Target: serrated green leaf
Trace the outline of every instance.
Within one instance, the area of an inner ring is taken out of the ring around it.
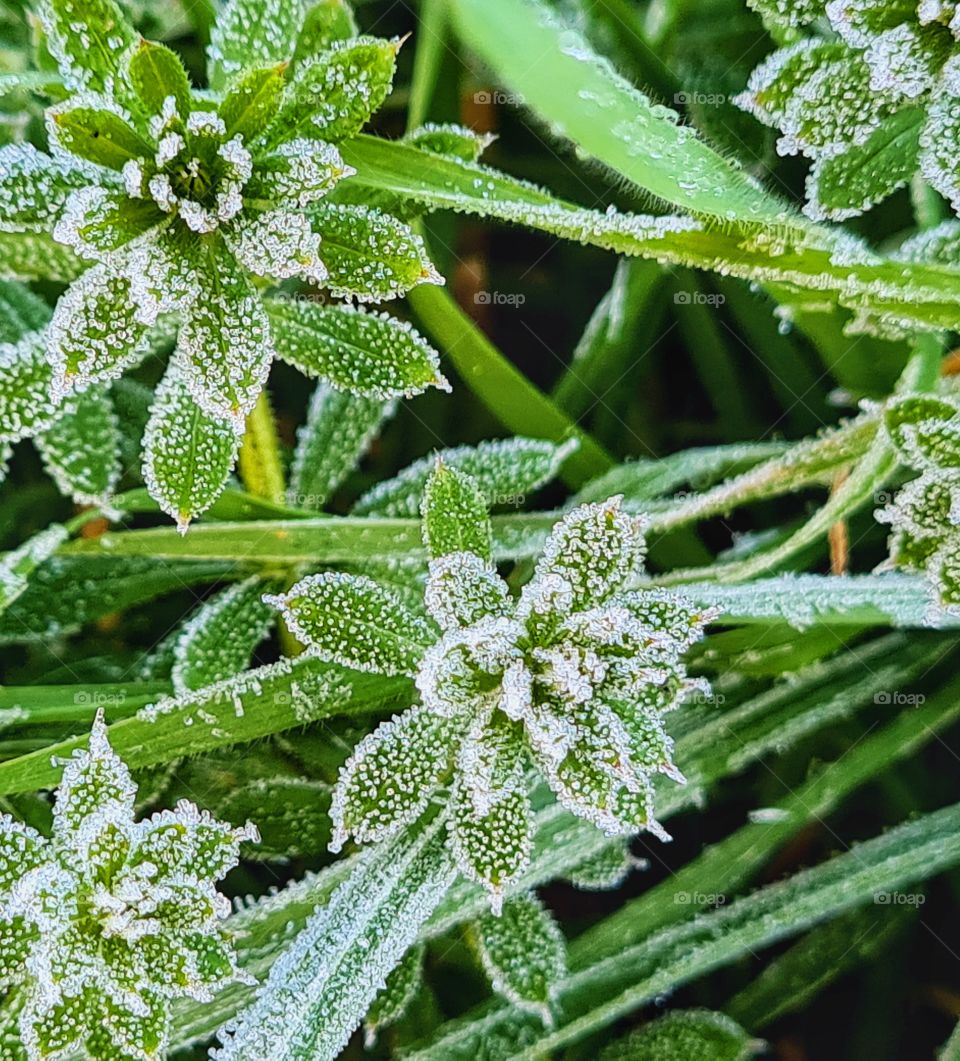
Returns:
[[[275,116],[286,81],[287,63],[283,62],[269,67],[258,67],[247,71],[237,78],[227,92],[218,108],[218,112],[225,125],[225,138],[239,136],[246,142],[252,141],[265,131]]]
[[[245,857],[258,861],[285,860],[294,857],[315,857],[326,851],[331,835],[329,808],[331,787],[326,782],[296,777],[269,777],[252,780],[236,786],[222,799],[216,803],[215,814],[237,825],[252,821],[261,834],[262,840],[245,852]]]
[[[492,135],[477,132],[467,127],[450,123],[444,124],[430,123],[412,130],[404,137],[404,141],[423,150],[442,155],[462,159],[469,162],[476,162],[492,141]]]
[[[449,390],[449,385],[439,371],[439,356],[411,325],[386,315],[363,311],[347,306],[324,306],[312,301],[271,299],[266,302],[274,344],[278,355],[307,375],[324,379],[342,390],[374,398],[387,399],[403,395],[412,396],[431,386]]]
[[[387,214],[360,206],[317,204],[309,212],[312,227],[321,236],[320,257],[329,271],[325,285],[336,295],[356,298],[359,302],[380,301],[395,298],[421,283],[443,284],[443,280],[430,261],[422,240],[409,226]]]
[[[316,0],[308,10],[297,40],[294,56],[294,63],[302,63],[328,48],[339,41],[348,40],[357,36],[358,31],[351,7],[347,0]]]
[[[15,343],[0,343],[0,440],[16,441],[48,426],[57,412],[51,397],[53,372],[46,358],[42,334],[32,333]]]
[[[550,1007],[558,982],[566,972],[565,941],[562,932],[549,912],[533,893],[507,900],[499,916],[487,913],[476,923],[476,943],[481,962],[494,990],[519,1008],[539,1015],[547,1025],[552,1022]]]
[[[80,158],[119,172],[128,161],[152,157],[153,148],[126,120],[112,110],[69,102],[48,112],[51,133],[61,149]]]
[[[57,63],[66,84],[71,88],[110,92],[121,70],[123,54],[136,43],[137,35],[114,0],[41,0],[39,12],[46,34],[46,42]]]
[[[525,792],[517,790],[507,794],[482,814],[476,811],[468,794],[464,792],[456,793],[450,828],[452,844],[458,868],[463,875],[489,890],[491,909],[495,915],[500,913],[505,889],[517,881],[528,864],[533,843],[534,826],[528,798]]]
[[[390,675],[414,675],[425,648],[434,637],[424,620],[409,611],[397,595],[365,576],[327,572],[308,576],[284,593],[265,597],[266,602],[282,612],[285,621],[296,637],[322,659],[359,670]]]
[[[52,159],[29,144],[17,144],[0,147],[0,229],[13,232],[23,230],[44,233],[49,231],[71,193],[89,183],[89,177],[61,161]]]
[[[162,114],[166,98],[172,96],[176,102],[178,113],[185,118],[190,109],[191,90],[186,71],[178,55],[162,44],[141,39],[128,61],[127,75],[147,117]]]
[[[132,199],[119,189],[92,185],[71,195],[54,230],[55,239],[71,246],[83,257],[100,261],[108,254],[124,246],[167,219],[151,200]]]
[[[528,495],[550,481],[576,446],[575,441],[560,445],[537,439],[514,438],[481,442],[476,445],[443,449],[410,465],[394,478],[377,484],[358,500],[352,511],[358,515],[416,518],[419,514],[424,489],[438,459],[448,468],[469,476],[479,486],[489,507],[521,506]],[[603,496],[608,497],[613,491],[604,491]]]
[[[63,494],[82,504],[108,504],[121,475],[119,424],[106,388],[94,386],[78,394],[70,396],[59,410],[53,423],[36,437],[36,442],[45,467]]]
[[[431,557],[437,558],[453,553],[470,552],[488,561],[492,554],[492,533],[487,503],[476,482],[468,475],[438,461],[423,492],[422,511],[424,526],[424,539]]]
[[[752,1039],[735,1021],[723,1014],[706,1010],[679,1010],[665,1015],[643,1026],[622,1039],[605,1047],[599,1056],[598,1061],[687,1061],[695,1057],[700,1061],[746,1061],[760,1050],[760,1043]]]
[[[185,625],[176,642],[171,676],[176,693],[185,693],[233,677],[248,667],[254,650],[266,635],[273,621],[273,612],[261,599],[269,583],[259,577],[253,577],[229,587],[203,603]]]
[[[178,362],[172,362],[158,390],[144,436],[144,478],[151,496],[167,514],[174,518],[181,533],[185,532],[190,521],[210,507],[221,493],[237,457],[240,440],[232,422],[214,419],[201,409],[195,400],[185,371]]]
[[[397,1022],[403,1018],[420,989],[422,984],[425,947],[421,944],[412,947],[387,977],[384,985],[364,1019],[365,1043],[368,1049],[375,1045],[380,1030]]]
[[[373,37],[359,37],[336,42],[326,51],[300,62],[288,87],[270,137],[272,144],[298,137],[313,137],[336,143],[355,135],[379,108],[390,91],[396,66],[397,41]]]
[[[257,196],[272,201],[281,207],[306,207],[327,195],[343,178],[352,175],[355,171],[344,163],[337,149],[327,142],[296,139],[280,145],[275,151],[260,158],[250,185],[251,192]]]
[[[807,182],[808,214],[816,220],[843,220],[857,215],[886,198],[909,181],[916,169],[923,112],[908,108],[886,117],[865,142],[837,155],[818,159],[814,164]]]
[[[248,68],[270,66],[287,61],[291,58],[303,14],[303,6],[300,0],[229,0],[220,11],[213,29],[207,52],[208,75],[211,88],[222,91],[233,76]]]
[[[317,386],[311,398],[305,423],[298,431],[297,444],[292,463],[287,494],[288,504],[318,512],[355,467],[392,412],[393,403],[347,393],[321,382]]]

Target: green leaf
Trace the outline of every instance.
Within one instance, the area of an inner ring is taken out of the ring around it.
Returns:
[[[476,811],[468,792],[456,792],[450,832],[458,869],[466,877],[484,886],[489,891],[491,908],[495,916],[501,912],[505,889],[517,881],[528,864],[533,843],[534,825],[528,798],[525,791],[510,791],[484,813]]]
[[[41,330],[50,320],[50,309],[44,301],[22,284],[12,281],[0,281],[0,343],[15,343],[29,332]]]
[[[48,111],[51,135],[61,149],[77,157],[119,172],[128,161],[153,157],[153,147],[120,116],[112,110],[69,101],[63,105]]]
[[[72,192],[89,184],[89,177],[61,161],[52,159],[29,144],[17,144],[0,147],[0,229],[12,232],[24,230],[42,234],[48,232]]]
[[[360,843],[380,842],[410,826],[424,811],[436,789],[450,774],[453,756],[453,744],[459,723],[416,705],[382,723],[358,743],[341,771],[333,796],[330,814],[334,829],[331,849],[338,852],[351,835]]]
[[[296,777],[268,777],[254,780],[234,786],[225,797],[217,802],[214,809],[218,816],[238,825],[251,820],[261,834],[262,840],[245,851],[245,857],[258,861],[280,861],[295,857],[314,857],[323,853],[328,845],[331,833],[329,814],[330,787],[326,782]]]
[[[64,495],[81,504],[109,504],[121,473],[119,424],[109,395],[105,388],[95,386],[68,398],[49,427],[37,436],[36,442],[46,469]]]
[[[27,589],[29,580],[35,569],[52,555],[68,538],[67,528],[60,524],[51,524],[48,528],[34,535],[16,549],[0,557],[0,612],[4,611]]]
[[[521,506],[529,495],[553,479],[576,446],[573,440],[559,446],[551,442],[525,438],[511,438],[439,450],[436,454],[414,462],[392,479],[383,481],[370,489],[355,504],[353,512],[358,515],[416,518],[420,513],[423,492],[438,460],[447,468],[469,477],[478,486],[489,507]],[[605,491],[604,498],[616,491]]]
[[[409,226],[387,214],[360,206],[317,204],[309,212],[312,227],[321,236],[320,255],[329,273],[325,284],[334,295],[356,298],[360,302],[389,300],[422,283],[442,284],[443,280],[430,261],[422,240]]]
[[[339,41],[348,40],[357,36],[358,31],[351,7],[347,0],[316,0],[308,9],[297,40],[294,56],[294,63],[300,64]]]
[[[240,441],[233,422],[215,419],[202,410],[192,395],[189,380],[183,367],[176,360],[170,364],[158,390],[144,436],[144,478],[151,495],[165,512],[176,520],[179,533],[185,533],[190,521],[210,507],[221,493],[237,457]]]
[[[500,915],[486,914],[476,923],[476,944],[482,965],[495,991],[519,1008],[537,1014],[547,1026],[552,1023],[551,1006],[557,984],[566,972],[565,940],[559,927],[549,912],[533,893],[505,901]]]
[[[488,561],[492,554],[492,533],[487,503],[474,480],[468,475],[449,467],[438,461],[424,489],[422,507],[424,526],[424,541],[432,558],[438,558],[452,553],[471,552]]]
[[[296,1058],[330,1059],[337,1055],[363,1017],[386,978],[415,940],[416,934],[452,882],[454,872],[446,847],[443,821],[435,821],[412,835],[406,833],[365,853],[348,878],[312,916],[285,954],[275,963],[256,1001],[218,1033],[224,1045],[211,1055],[219,1061],[292,1061]]]
[[[305,423],[298,431],[287,494],[288,503],[297,507],[319,511],[353,470],[383,426],[384,420],[392,414],[394,403],[347,393],[321,382],[316,387],[311,398]]]
[[[747,0],[749,6],[758,12],[773,25],[788,27],[795,27],[805,25],[824,15],[826,0]]]
[[[80,274],[85,266],[72,250],[55,242],[51,235],[28,232],[0,232],[0,280],[44,280],[69,281]]]
[[[191,93],[189,80],[182,62],[177,54],[162,44],[142,39],[128,60],[127,76],[147,116],[161,115],[166,98],[172,96],[176,102],[177,110],[181,117],[186,117],[190,109]]]
[[[386,315],[363,311],[347,306],[324,306],[312,301],[271,299],[266,302],[272,335],[277,354],[307,375],[323,378],[339,389],[372,398],[384,399],[420,393],[430,385],[447,390],[449,385],[440,373],[438,355],[411,325]]]
[[[430,644],[434,636],[426,622],[409,611],[398,596],[367,577],[336,572],[308,575],[285,593],[265,597],[266,602],[282,612],[283,618],[296,637],[322,659],[359,670],[388,675],[415,674],[426,645]]]
[[[110,92],[114,89],[121,71],[124,54],[136,44],[137,36],[115,0],[42,0],[38,10],[47,36],[47,46],[54,57],[66,84],[71,88]]]
[[[151,200],[132,199],[119,189],[93,185],[71,195],[54,230],[54,236],[60,242],[70,245],[84,258],[102,260],[110,253],[126,245],[153,227],[165,222],[167,218]]]
[[[454,124],[428,123],[405,134],[404,141],[423,150],[442,155],[462,159],[469,162],[476,162],[485,149],[489,146],[493,138],[491,134],[479,133],[467,127]]]
[[[255,172],[248,186],[254,196],[274,201],[280,208],[306,207],[327,195],[342,179],[353,174],[354,170],[343,162],[339,152],[333,145],[320,141],[297,139],[282,144],[273,152],[258,159]]]
[[[706,1010],[679,1010],[665,1015],[639,1028],[626,1037],[604,1048],[597,1061],[689,1061],[692,1057],[702,1061],[746,1061],[760,1051],[761,1044],[749,1036],[735,1021],[723,1014]]]
[[[423,978],[423,968],[425,948],[421,945],[414,945],[387,977],[384,985],[364,1019],[365,1046],[369,1049],[375,1045],[379,1032],[384,1028],[396,1023],[403,1018],[420,989]]]
[[[923,116],[921,111],[907,108],[885,119],[864,143],[856,145],[841,154],[817,159],[807,181],[808,214],[816,220],[842,220],[858,215],[884,199],[908,182],[916,170],[919,139]]]
[[[233,421],[239,431],[247,413],[251,411],[266,380],[272,357],[269,323],[259,294],[254,290],[236,259],[227,252],[216,253],[211,246],[195,273],[198,287],[179,333],[179,342],[183,366],[194,399],[209,417]]]
[[[291,57],[303,14],[303,6],[300,0],[228,0],[219,12],[207,50],[207,59],[209,82],[212,89],[221,92],[235,75],[248,68],[270,66],[288,61]]]
[[[366,36],[336,42],[326,51],[299,64],[289,85],[270,137],[272,143],[303,136],[337,143],[355,135],[380,107],[390,91],[395,70],[399,41]]]
[[[286,80],[287,63],[283,62],[270,67],[258,67],[247,71],[235,80],[219,105],[218,112],[225,125],[225,138],[239,136],[246,142],[252,141],[265,131],[275,117]]]
[[[42,334],[32,333],[15,343],[0,343],[0,440],[16,441],[46,427],[56,415],[56,407],[51,398],[53,373],[45,354]]]
[[[229,587],[203,603],[185,625],[175,644],[172,677],[175,692],[181,695],[233,677],[247,668],[255,648],[265,637],[273,621],[273,612],[263,601],[263,593],[268,584],[261,577],[253,577]]]

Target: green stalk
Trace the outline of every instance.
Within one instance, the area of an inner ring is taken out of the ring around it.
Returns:
[[[285,497],[285,485],[276,426],[267,392],[262,390],[253,409],[247,416],[244,437],[238,460],[238,470],[242,483],[251,494],[276,504],[283,504]]]

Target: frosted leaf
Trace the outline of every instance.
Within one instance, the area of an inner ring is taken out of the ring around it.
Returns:
[[[377,302],[396,298],[421,283],[443,284],[444,280],[429,260],[422,239],[407,225],[392,216],[364,206],[321,204],[312,206],[308,213],[313,229],[321,236],[320,255],[328,271],[326,285],[332,294],[365,302]]]
[[[546,441],[518,437],[441,450],[436,455],[423,458],[410,465],[392,480],[386,480],[371,489],[359,499],[353,510],[357,515],[374,515],[386,517],[415,518],[419,515],[423,490],[439,459],[446,467],[468,474],[479,487],[490,507],[522,503],[525,497],[553,478],[577,444],[575,440],[559,445]]]
[[[477,921],[475,936],[479,957],[495,991],[522,1010],[534,1013],[549,1027],[552,1023],[551,1005],[559,984],[566,972],[566,947],[563,935],[552,916],[535,895],[529,894],[509,899],[503,906],[500,916],[486,914]]]
[[[273,154],[258,158],[256,172],[256,191],[262,197],[275,200],[279,204],[304,208],[323,198],[343,179],[355,174],[355,170],[343,161],[338,150],[331,144],[315,140],[295,139],[280,145]]]
[[[571,588],[570,608],[576,610],[602,603],[622,586],[626,579],[638,570],[645,555],[643,532],[647,522],[645,517],[630,516],[620,508],[621,497],[614,497],[605,502],[580,506],[564,517],[554,528],[544,547],[533,578],[521,595],[520,614],[525,612],[524,602],[536,595],[540,583],[547,579],[558,578],[566,582]]]
[[[500,616],[508,614],[509,591],[505,582],[499,577],[494,566],[473,552],[454,552],[431,561],[425,595],[425,603],[430,616],[445,630],[472,625],[486,616]]]
[[[918,262],[931,264],[954,265],[960,262],[960,221],[953,218],[928,229],[923,229],[905,240],[890,257],[907,262]]]
[[[123,268],[124,262],[117,262],[112,255],[110,262],[93,266],[71,285],[59,299],[46,335],[48,357],[54,371],[54,392],[66,393],[73,389],[82,389],[94,382],[104,382],[117,378],[147,352],[144,343],[147,327],[155,321],[153,314],[145,321],[134,299],[134,285]]]
[[[368,1012],[364,1022],[365,1046],[369,1049],[375,1045],[380,1030],[397,1022],[403,1018],[419,991],[423,981],[423,966],[425,949],[422,943],[411,948],[388,976],[384,986]]]
[[[54,157],[75,164],[89,173],[91,182],[112,182],[115,178],[105,170],[120,173],[129,162],[143,160],[150,156],[152,145],[135,130],[130,113],[110,97],[93,93],[80,93],[47,110],[46,115],[47,134]]]
[[[492,806],[488,813],[481,815],[476,812],[468,795],[461,790],[453,795],[454,805],[450,826],[451,838],[458,867],[465,876],[483,885],[490,893],[491,908],[498,916],[502,909],[504,890],[518,879],[528,863],[533,842],[533,823],[528,797],[524,791],[514,791]]]
[[[948,61],[943,70],[941,78],[929,104],[927,122],[920,137],[920,169],[925,179],[950,202],[955,212],[960,212],[960,163],[957,156],[956,146],[960,140],[960,56],[955,56]]]
[[[164,216],[152,202],[131,199],[120,189],[90,185],[71,194],[53,231],[55,239],[74,248],[79,255],[92,260],[103,261],[107,255],[143,235],[146,231],[164,220]]]
[[[424,620],[408,610],[397,595],[365,576],[334,572],[326,572],[305,577],[286,593],[265,596],[265,602],[280,611],[291,632],[315,654],[326,660],[363,671],[386,674],[414,674],[431,637],[431,630]]]
[[[475,481],[468,474],[447,467],[438,459],[424,490],[421,509],[423,521],[423,537],[430,555],[434,558],[457,553],[470,552],[488,562],[492,554],[492,531],[486,501]]]
[[[339,41],[355,38],[358,34],[358,30],[351,5],[347,0],[323,0],[308,9],[300,30],[294,55],[294,63],[298,64],[324,50]]]
[[[620,823],[620,829],[614,828],[609,831],[624,834],[645,830],[663,842],[669,842],[672,838],[654,816],[655,795],[653,786],[649,779],[644,779],[641,784],[634,788],[622,787],[615,796],[612,819]]]
[[[175,51],[159,43],[142,39],[128,54],[125,74],[144,112],[151,115],[160,114],[167,105],[167,100],[172,97],[179,115],[184,116],[189,112],[191,91],[189,79],[182,61]]]
[[[696,605],[686,597],[668,590],[657,589],[642,591],[632,591],[618,596],[617,603],[628,609],[632,615],[657,636],[664,636],[677,645],[679,650],[683,651],[702,638],[705,626],[717,616],[716,610]]]
[[[734,1021],[722,1013],[709,1010],[674,1010],[644,1024],[623,1038],[605,1047],[598,1056],[598,1061],[685,1061],[695,1058],[699,1061],[749,1061],[765,1048]]]
[[[160,1058],[166,1046],[170,1000],[183,995],[206,1001],[223,985],[239,978],[233,953],[221,923],[230,906],[214,889],[214,880],[236,864],[240,841],[256,839],[255,831],[224,826],[188,803],[137,824],[132,818],[136,789],[126,767],[110,748],[102,716],[98,714],[87,746],[66,760],[55,806],[51,840],[45,840],[8,819],[0,820],[0,865],[5,851],[22,849],[16,881],[0,881],[0,916],[13,914],[23,928],[15,948],[0,947],[0,955],[16,957],[18,989],[24,1004],[19,1016],[21,1037],[31,1059],[73,1048],[96,1058]],[[176,831],[177,847],[165,838]]]
[[[315,388],[309,404],[305,424],[298,430],[296,447],[289,476],[288,502],[302,508],[319,510],[355,467],[381,429],[384,420],[393,414],[394,403],[347,393],[321,382]]]
[[[476,162],[495,139],[494,134],[476,131],[468,127],[451,123],[427,123],[418,127],[405,135],[404,141],[425,151],[470,162]]]
[[[82,504],[106,504],[114,491],[121,474],[119,422],[108,392],[103,388],[95,386],[67,398],[52,424],[36,437],[36,443],[45,467],[63,494]]]
[[[491,708],[478,714],[463,737],[456,764],[461,786],[477,814],[485,815],[508,794],[522,788],[527,760],[522,723],[515,721],[503,712]]]
[[[33,333],[14,343],[0,343],[0,439],[15,441],[41,430],[52,422],[56,414],[56,408],[51,395],[53,373],[45,354],[43,333]]]
[[[230,0],[221,9],[212,30],[207,52],[208,75],[211,87],[221,91],[231,78],[245,68],[272,65],[289,60],[292,56],[297,33],[303,17],[303,4],[298,0]]]
[[[933,395],[911,394],[892,400],[888,403],[884,411],[884,426],[892,441],[905,457],[909,458],[909,442],[907,434],[909,430],[923,424],[932,424],[938,422],[951,422],[960,417],[960,406],[955,399]]]
[[[144,435],[144,479],[150,494],[163,510],[175,519],[181,531],[185,531],[190,521],[211,506],[221,494],[237,457],[240,441],[232,421],[218,420],[207,415],[194,400],[184,371],[175,355],[158,389]]]
[[[359,743],[342,769],[333,796],[330,814],[334,829],[331,850],[338,851],[350,834],[361,842],[380,840],[415,820],[426,807],[433,793],[449,773],[457,724],[422,707],[414,707],[382,723]]]
[[[354,136],[382,104],[391,89],[399,42],[364,36],[333,43],[329,49],[299,65],[289,86],[271,134],[286,140],[302,137],[311,137],[336,142]]]
[[[901,448],[906,459],[912,466],[922,469],[931,468],[960,469],[960,414],[951,421],[931,420],[913,424],[904,424],[901,429]]]
[[[269,322],[259,298],[231,255],[219,254],[215,263],[205,264],[197,274],[198,289],[181,328],[179,339],[182,362],[193,398],[209,417],[233,420],[240,429],[246,415],[253,407],[265,383],[273,353]]]
[[[632,855],[628,842],[613,842],[602,850],[579,864],[567,877],[570,884],[579,889],[590,891],[604,891],[619,888],[634,869],[640,868],[645,864]]]
[[[321,285],[328,273],[319,256],[320,237],[312,231],[307,217],[280,209],[253,216],[245,216],[229,227],[224,233],[226,241],[242,266],[256,275],[268,279],[282,280],[296,277]]]
[[[928,472],[906,484],[898,493],[894,502],[875,514],[878,521],[891,524],[894,530],[907,533],[913,542],[931,538],[939,542],[949,533],[952,525],[960,524],[960,475],[947,476]]]
[[[373,398],[384,399],[418,394],[430,386],[449,391],[449,385],[439,370],[439,355],[412,326],[387,315],[367,312],[345,306],[324,306],[306,300],[290,301],[277,298],[267,302],[272,333],[277,355],[307,375],[324,379],[340,389]]]
[[[11,144],[0,147],[0,230],[48,232],[74,191],[85,186],[90,178],[67,162],[47,156],[29,144]]]
[[[46,36],[46,44],[56,61],[67,86],[72,89],[111,90],[119,74],[123,56],[135,43],[137,35],[114,0],[41,0],[38,11]]]
[[[933,556],[928,567],[928,574],[937,596],[939,603],[949,615],[956,616],[960,615],[960,534],[954,533]]]
[[[203,603],[184,626],[176,641],[171,676],[175,693],[179,695],[234,676],[247,668],[254,650],[267,634],[273,619],[272,611],[262,600],[264,581],[260,576],[254,576],[229,587]]]
[[[17,548],[4,554],[0,560],[0,611],[4,610],[26,590],[32,573],[58,549],[67,539],[69,535],[65,527],[60,524],[51,524],[48,528],[33,535]]]

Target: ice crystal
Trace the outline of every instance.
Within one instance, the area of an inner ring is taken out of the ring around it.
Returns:
[[[421,703],[384,723],[360,742],[342,772],[333,798],[334,849],[351,836],[361,841],[382,840],[418,817],[438,788],[449,792],[451,841],[462,872],[489,888],[495,908],[527,863],[533,837],[527,787],[533,767],[569,810],[611,834],[625,835],[643,828],[666,838],[654,816],[652,778],[657,772],[682,782],[662,718],[696,685],[687,677],[681,657],[712,615],[667,592],[628,592],[622,587],[643,561],[643,518],[624,513],[619,498],[581,506],[560,520],[548,539],[533,576],[516,600],[490,561],[486,508],[475,482],[443,465],[436,468],[424,494],[425,537],[433,555],[424,599],[431,626],[370,578],[344,574],[312,575],[272,600],[297,636],[322,658],[350,667],[414,675]],[[477,543],[465,552],[453,537],[459,525],[459,540]]]
[[[264,384],[275,346],[260,283],[300,279],[349,300],[378,301],[398,296],[421,282],[440,282],[420,239],[406,223],[378,208],[319,203],[355,170],[343,162],[336,143],[357,133],[390,92],[399,42],[368,37],[316,38],[309,54],[292,63],[306,10],[298,3],[251,4],[248,0],[230,0],[220,9],[208,52],[209,91],[194,92],[179,57],[164,46],[139,39],[115,0],[43,0],[41,16],[50,48],[69,93],[47,112],[50,154],[24,144],[0,149],[0,231],[49,234],[90,264],[62,295],[45,338],[55,400],[117,377],[146,353],[145,332],[161,315],[174,314],[181,332],[176,371],[203,415],[214,425],[230,419],[239,429]],[[398,360],[386,374],[365,341],[363,318],[343,318],[335,355],[326,368],[334,385],[385,398],[445,385],[432,351],[397,325],[401,337],[391,348]],[[189,492],[190,451],[178,462],[164,461],[155,448],[176,444],[162,433],[157,415],[146,453],[148,486],[167,509],[169,495]],[[20,431],[23,414],[14,408],[10,423],[0,421],[0,440]],[[215,448],[219,428],[211,425],[199,451]],[[158,485],[156,469],[164,463],[172,478]]]
[[[258,839],[253,827],[231,828],[186,802],[137,823],[133,815],[136,787],[127,768],[111,748],[102,716],[97,716],[87,748],[65,760],[49,839],[7,815],[0,818],[0,914],[3,926],[0,965],[4,982],[16,989],[22,1003],[19,1019],[21,1038],[29,1058],[60,1058],[80,1052],[94,1059],[143,1059],[164,1057],[171,1001],[187,996],[206,1002],[225,983],[242,979],[223,921],[231,907],[213,884],[236,864],[240,841]]]
[[[886,411],[886,429],[903,462],[921,473],[900,490],[892,502],[876,513],[877,519],[891,527],[891,562],[898,567],[925,571],[936,600],[948,615],[960,616],[960,402],[953,396],[934,397],[906,396],[892,402]]]
[[[738,103],[762,121],[781,130],[780,153],[802,153],[814,161],[807,188],[809,213],[816,219],[842,219],[859,214],[907,183],[917,169],[960,212],[960,166],[957,161],[960,138],[960,7],[952,0],[830,0],[824,5],[803,0],[751,0],[773,22],[792,27],[811,25],[823,14],[822,27],[834,31],[828,37],[807,37],[772,54],[756,69]]]

